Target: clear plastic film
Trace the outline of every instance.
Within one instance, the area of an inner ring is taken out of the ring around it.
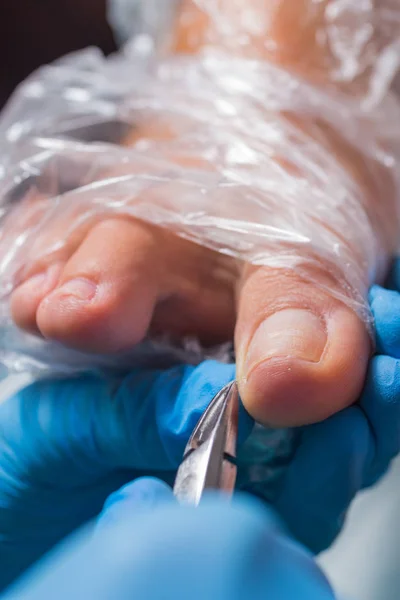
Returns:
[[[2,335],[0,360],[11,369],[87,368],[93,359],[18,332],[10,316],[10,295],[31,266],[57,254],[80,229],[110,214],[126,215],[164,227],[187,239],[243,262],[295,270],[350,305],[370,325],[366,301],[367,287],[384,276],[390,255],[396,250],[399,230],[399,192],[400,106],[392,86],[400,58],[400,8],[398,0],[386,0],[375,7],[373,0],[290,1],[280,0],[201,0],[171,4],[167,28],[161,27],[157,3],[144,1],[136,7],[146,12],[145,31],[133,30],[134,35],[121,52],[107,59],[94,49],[78,52],[38,71],[19,87],[0,120],[0,312]],[[192,53],[199,39],[184,33],[199,10],[207,22],[201,52]],[[198,361],[203,352],[196,346],[182,347],[174,359]],[[95,360],[97,366],[125,364],[119,356]],[[127,365],[143,350],[142,346],[127,357]],[[152,43],[161,35],[162,43]]]

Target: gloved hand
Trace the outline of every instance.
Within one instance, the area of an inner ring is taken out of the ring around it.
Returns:
[[[213,397],[234,375],[234,366],[208,361],[197,367],[182,366],[165,371],[135,371],[120,381],[88,377],[66,380],[36,382],[0,405],[0,590],[62,538],[99,513],[106,497],[125,483],[142,474],[158,474],[171,482],[189,436],[203,411]],[[242,418],[240,435],[245,439],[253,425],[252,420],[244,413]]]
[[[178,465],[186,442],[200,414],[216,392],[234,376],[234,367],[207,362],[197,367],[181,367],[165,372],[135,372],[120,382],[91,378],[34,384],[0,406],[0,437],[2,448],[0,461],[0,586],[7,584],[28,565],[68,533],[97,514],[107,495],[142,472],[165,471],[163,477]],[[400,295],[376,287],[372,293],[372,305],[377,321],[379,355],[372,360],[366,387],[360,403],[322,423],[301,429],[293,458],[275,498],[274,505],[296,537],[316,551],[326,548],[338,533],[351,500],[360,489],[373,483],[386,469],[390,461],[399,451],[400,393],[399,361],[400,349],[400,324],[396,315],[400,314]],[[242,439],[252,426],[243,417]],[[387,352],[394,352],[394,358],[387,356]]]
[[[242,600],[247,597],[255,600],[268,598],[284,600],[334,600],[333,594],[326,580],[308,552],[283,534],[274,515],[257,501],[239,497],[231,504],[210,494],[198,508],[181,507],[174,502],[170,491],[161,482],[144,480],[127,486],[108,501],[99,528],[93,536],[87,531],[67,544],[45,561],[1,600],[107,600],[129,600],[133,598],[176,600]]]

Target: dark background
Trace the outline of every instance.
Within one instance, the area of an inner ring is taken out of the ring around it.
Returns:
[[[107,54],[117,49],[106,19],[106,0],[0,0],[0,108],[2,107],[16,85],[42,64],[46,64],[69,52],[93,45],[98,46]]]

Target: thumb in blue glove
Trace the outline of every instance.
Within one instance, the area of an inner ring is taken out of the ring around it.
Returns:
[[[240,496],[231,504],[210,494],[198,508],[178,506],[162,482],[143,480],[129,485],[111,498],[106,506],[95,535],[87,532],[60,549],[54,556],[46,560],[1,600],[43,600],[49,598],[60,600],[130,600],[134,598],[159,599],[226,600],[278,598],[284,600],[333,600],[334,596],[325,578],[308,552],[283,534],[274,515],[258,502]]]

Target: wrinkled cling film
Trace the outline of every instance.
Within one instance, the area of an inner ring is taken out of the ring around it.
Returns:
[[[323,85],[315,73],[307,80],[301,68],[289,68],[273,59],[280,49],[275,39],[269,61],[241,51],[254,32],[256,11],[272,4],[270,0],[255,0],[251,6],[235,0],[235,20],[224,19],[225,0],[197,0],[197,4],[216,25],[201,54],[187,55],[154,54],[157,44],[137,44],[139,30],[121,52],[107,59],[95,49],[79,52],[41,69],[22,84],[0,118],[0,315],[2,335],[0,360],[10,369],[77,371],[93,364],[93,358],[20,333],[12,323],[9,307],[10,296],[25,267],[57,251],[79,227],[102,215],[125,214],[166,228],[187,239],[237,259],[259,265],[296,270],[310,280],[321,268],[330,275],[322,285],[350,306],[370,325],[370,317],[365,301],[368,286],[384,276],[389,256],[396,249],[399,220],[399,178],[400,108],[396,95],[389,90],[399,62],[399,4],[391,0],[384,3],[386,12],[376,11],[370,1],[354,3],[343,0],[315,3],[303,0],[304,7],[325,5],[327,17],[325,36],[319,31],[318,40],[333,51],[330,64],[321,70],[330,77],[330,85]],[[96,358],[96,367],[131,365],[155,346],[151,341],[125,356]],[[198,362],[204,353],[192,340],[175,349],[173,361]],[[150,38],[159,36],[160,18],[151,21],[153,2],[136,4],[145,11],[146,35]],[[162,364],[171,351],[167,342],[159,341],[157,346]],[[149,125],[169,133],[160,140],[146,134]],[[338,83],[361,79],[354,95]],[[55,239],[45,233],[54,230],[64,232]],[[380,31],[378,43],[371,42],[374,29]],[[226,39],[228,53],[216,40]],[[277,12],[286,2],[273,2]]]

